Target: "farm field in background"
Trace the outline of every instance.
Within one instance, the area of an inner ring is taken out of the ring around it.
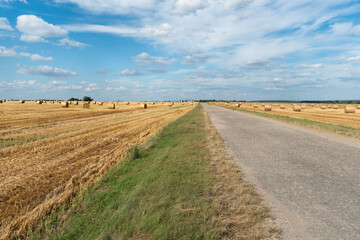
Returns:
[[[71,104],[65,108],[58,103],[49,102],[41,104],[30,101],[23,104],[13,101],[8,101],[0,105],[0,239],[7,239],[13,234],[26,231],[31,225],[53,209],[61,205],[82,188],[98,179],[114,164],[118,162],[127,154],[131,147],[140,144],[153,135],[161,128],[193,108],[189,103],[176,103],[171,107],[166,103],[148,103],[147,110],[138,103],[132,102],[127,105],[123,102],[115,103],[115,109],[107,109],[110,103],[98,104],[91,104],[89,109],[83,108],[81,101],[78,106]]]
[[[300,107],[302,111],[293,111],[293,104],[287,103],[265,103],[245,102],[247,103],[241,102],[236,103],[234,102],[229,103],[223,102],[212,102],[212,104],[221,106],[230,107],[234,107],[246,110],[258,112],[265,112],[269,114],[274,114],[283,116],[287,116],[292,118],[303,119],[326,123],[335,125],[339,125],[344,126],[360,129],[360,105],[356,104],[350,105],[352,104],[343,105],[345,104],[295,104],[295,106]],[[355,110],[355,113],[345,113],[343,109],[347,106]],[[265,106],[270,106],[272,111],[265,111]]]

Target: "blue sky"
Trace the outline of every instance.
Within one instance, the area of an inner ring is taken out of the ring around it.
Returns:
[[[0,98],[25,99],[65,99],[76,97],[90,96],[98,100],[170,100],[193,99],[292,100],[315,100],[360,99],[360,2],[348,0],[305,0],[301,1],[273,0],[173,0],[165,1],[139,0],[0,0]]]

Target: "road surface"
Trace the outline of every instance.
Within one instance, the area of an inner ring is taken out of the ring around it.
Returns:
[[[228,150],[234,157],[249,179],[257,188],[277,218],[277,223],[283,231],[285,239],[333,239],[360,240],[360,141],[358,140],[287,124],[273,120],[256,116],[211,105],[203,104],[204,107],[216,128],[225,141]]]

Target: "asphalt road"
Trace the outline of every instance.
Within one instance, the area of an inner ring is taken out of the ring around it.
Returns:
[[[276,217],[279,225],[283,230],[285,239],[333,239],[360,240],[360,141],[332,134],[304,128],[211,105],[203,104],[204,107],[216,128],[225,141],[228,150],[234,157],[245,173],[247,177],[257,188]]]

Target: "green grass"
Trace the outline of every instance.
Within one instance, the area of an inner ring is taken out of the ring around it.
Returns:
[[[129,239],[218,239],[222,237],[224,227],[214,221],[212,217],[217,214],[211,190],[215,180],[209,169],[209,153],[206,147],[207,143],[201,104],[196,108],[166,127],[155,137],[142,146],[133,148],[128,157],[110,171],[96,184],[80,194],[70,203],[48,217],[31,233],[29,239]]]
[[[24,138],[19,138],[1,139],[0,137],[0,148],[3,148],[13,146],[18,146],[22,145],[26,143],[32,142],[46,138],[48,136],[42,136],[38,137]]]
[[[259,116],[281,121],[314,129],[322,130],[339,134],[356,138],[360,139],[360,129],[350,127],[346,126],[330,124],[321,122],[304,119],[293,118],[291,117],[274,114],[270,114],[266,113],[253,111],[242,109],[230,107],[224,107],[233,110],[235,110],[252,114]]]

